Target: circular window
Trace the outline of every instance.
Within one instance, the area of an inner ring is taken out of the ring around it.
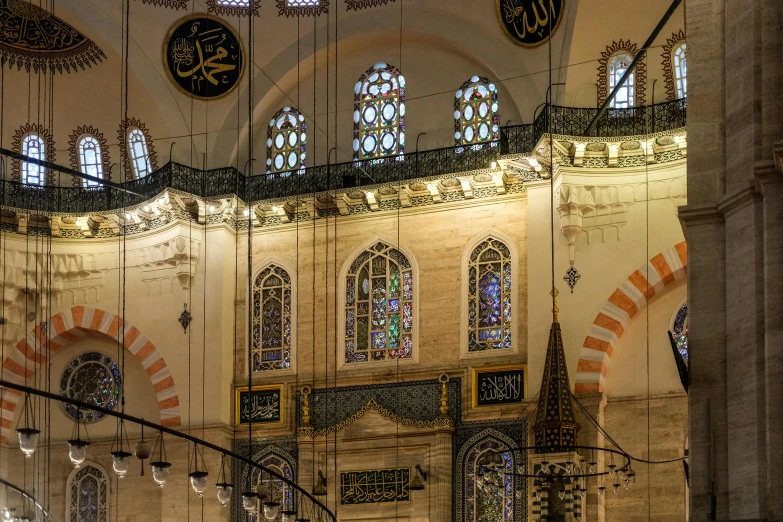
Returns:
[[[115,361],[107,355],[97,352],[88,352],[74,359],[66,368],[61,378],[59,395],[109,409],[114,410],[119,402],[122,385],[122,377],[119,367]],[[80,418],[85,423],[97,422],[104,417],[104,413],[92,411],[79,411],[74,405],[62,403],[62,407],[65,413],[76,421]]]

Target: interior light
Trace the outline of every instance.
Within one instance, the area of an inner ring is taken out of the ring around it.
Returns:
[[[69,451],[69,458],[77,470],[86,459],[87,453],[87,447],[91,443],[78,439],[68,441]]]
[[[40,433],[40,431],[34,428],[19,428],[17,431],[19,439],[20,449],[27,459],[31,458],[37,447]]]
[[[278,211],[278,207],[273,205],[271,209],[273,213],[277,213]]]
[[[149,205],[145,205],[143,208],[144,212],[148,212],[150,211],[150,207]]]
[[[153,479],[160,488],[163,488],[169,475],[171,464],[168,462],[160,461],[152,462],[151,464]]]
[[[215,210],[215,206],[214,205],[210,205],[209,207],[209,211],[212,212],[216,211]]]
[[[491,169],[494,170],[497,168],[497,161],[494,161],[494,159],[491,163]]]
[[[229,504],[231,499],[233,488],[230,484],[226,483],[219,483],[216,485],[217,491],[217,497],[222,507],[227,507]]]
[[[203,497],[204,492],[207,484],[207,479],[208,473],[205,471],[194,471],[189,474],[191,485],[193,489],[199,496],[199,497]]]
[[[126,220],[131,220],[132,217],[130,213],[126,213]]]
[[[115,451],[111,452],[112,460],[112,466],[119,479],[123,479],[128,470],[129,461],[130,453],[125,451]]]
[[[540,164],[539,163],[536,158],[530,157],[532,158],[528,158],[528,162],[530,166],[535,168],[536,167]]]

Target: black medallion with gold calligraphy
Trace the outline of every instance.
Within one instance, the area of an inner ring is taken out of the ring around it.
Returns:
[[[565,0],[496,0],[496,10],[501,25],[508,36],[519,45],[527,47],[534,47],[543,44],[557,28],[562,17]]]
[[[181,91],[193,97],[206,100],[219,98],[227,94],[237,86],[243,73],[245,57],[240,39],[229,25],[217,17],[203,14],[198,14],[178,20],[170,31],[163,50],[163,60],[168,76]]]

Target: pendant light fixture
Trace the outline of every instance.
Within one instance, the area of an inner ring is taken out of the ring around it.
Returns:
[[[37,447],[41,430],[35,429],[35,415],[30,404],[29,393],[25,395],[23,408],[24,408],[23,414],[25,422],[24,426],[16,430],[19,441],[20,449],[28,460],[32,457]]]
[[[233,486],[226,481],[225,464],[225,453],[221,457],[220,470],[216,487],[217,493],[217,497],[222,507],[227,507],[231,501]]]
[[[117,475],[118,479],[123,479],[128,470],[129,464],[129,459],[132,454],[124,448],[130,447],[127,441],[127,434],[124,425],[124,420],[120,418],[114,440],[112,444],[112,450],[110,453],[112,457],[112,467]]]
[[[198,445],[194,442],[194,447],[192,463],[192,471],[188,474],[192,489],[202,498],[207,485],[208,472],[206,470],[206,466],[203,459],[203,450],[200,450]],[[201,469],[199,469],[199,459],[201,462]]]
[[[242,493],[242,503],[243,507],[248,514],[255,514],[258,510],[258,500],[259,502],[258,494],[254,491],[246,491]]]
[[[425,486],[423,482],[427,480],[427,473],[423,470],[419,464],[416,464],[415,469],[415,474],[409,485],[409,490],[424,490]]]
[[[165,444],[162,431],[161,430],[158,440],[154,449],[158,449],[159,453],[158,459],[150,463],[152,471],[153,479],[160,488],[163,488],[169,475],[171,463],[167,462],[166,459]]]
[[[148,459],[151,454],[151,450],[149,445],[144,439],[144,425],[142,425],[141,440],[136,444],[133,452],[137,459],[142,461],[140,476],[144,476],[144,460]]]
[[[80,428],[82,416],[80,409],[77,408],[77,419],[73,430],[76,435],[74,439],[72,434],[72,439],[68,440],[69,452],[69,457],[75,468],[76,469],[80,468],[81,464],[86,460],[87,448],[91,443],[88,441],[84,441],[80,439]],[[85,433],[87,433],[86,426],[85,427]]]

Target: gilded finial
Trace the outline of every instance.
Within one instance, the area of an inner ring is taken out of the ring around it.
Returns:
[[[304,429],[310,428],[310,413],[309,396],[311,393],[311,388],[308,386],[304,386],[301,391],[303,397],[302,410],[302,425],[300,429],[306,428]]]
[[[559,294],[559,292],[555,286],[550,293],[553,297],[553,310],[552,308],[553,316],[553,322],[558,322],[558,315],[559,309],[557,305],[557,297]]]
[[[448,376],[444,373],[439,377],[439,381],[441,384],[441,397],[440,414],[441,418],[448,418],[448,407],[447,400],[448,402],[447,393],[447,384],[450,380]]]

